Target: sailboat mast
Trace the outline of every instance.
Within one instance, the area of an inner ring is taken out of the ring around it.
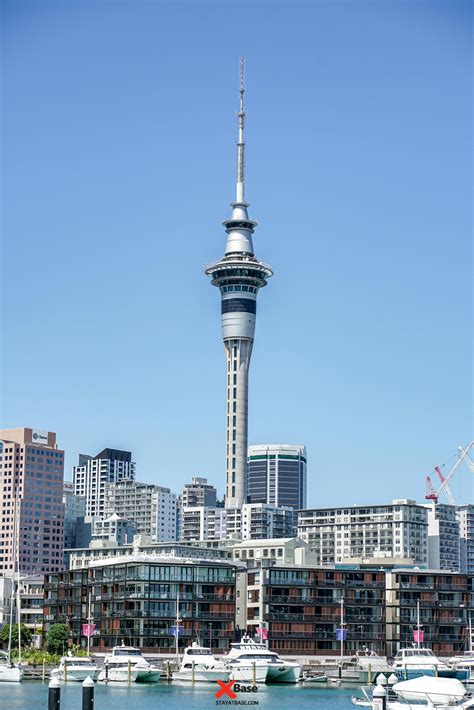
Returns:
[[[418,599],[417,602],[417,648],[420,648],[420,603]]]
[[[8,662],[11,663],[12,643],[13,610],[14,599],[17,602],[15,583],[15,575],[17,555],[17,513],[16,508],[17,498],[15,493],[15,504],[13,526],[13,551],[12,569],[13,571],[11,584],[12,584],[10,599],[9,631],[9,635],[7,652],[8,656]],[[18,629],[18,635],[19,633],[19,627]]]
[[[15,561],[14,562],[14,575],[16,570],[16,594],[17,616],[18,644],[18,665],[21,666],[21,620],[20,577],[20,566],[19,562],[20,556],[20,535],[18,510],[19,506],[18,493],[18,481],[15,496],[15,505],[16,537],[17,539]]]
[[[176,622],[175,633],[176,655],[176,659],[178,666],[178,671],[179,669],[179,620],[180,622],[179,615],[179,587],[178,589],[177,595],[176,610]]]
[[[89,586],[88,603],[88,612],[87,621],[88,625],[87,642],[87,656],[91,655],[90,654],[90,647],[91,625],[91,589]]]

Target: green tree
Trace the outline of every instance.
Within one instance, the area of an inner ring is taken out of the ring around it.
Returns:
[[[21,646],[24,647],[30,644],[32,637],[31,631],[23,624],[20,624],[20,632]],[[3,625],[0,634],[0,638],[4,646],[8,646],[9,636],[9,625]],[[12,628],[12,650],[18,647],[18,625],[13,623]]]
[[[46,635],[46,648],[49,654],[62,654],[66,648],[68,636],[68,630],[65,624],[56,623],[51,626]]]

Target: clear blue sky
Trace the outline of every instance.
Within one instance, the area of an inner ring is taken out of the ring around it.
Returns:
[[[206,475],[223,494],[225,459],[225,363],[221,339],[219,293],[207,283],[202,267],[223,255],[225,235],[221,225],[234,194],[238,56],[247,55],[247,118],[248,198],[259,225],[254,242],[257,256],[274,267],[275,275],[261,293],[250,381],[250,443],[305,443],[308,449],[310,505],[385,501],[397,497],[424,497],[424,478],[436,464],[451,463],[458,447],[472,436],[471,207],[471,98],[472,6],[467,1],[324,2],[24,2],[2,2],[3,86],[3,425],[46,428],[57,432],[59,444],[67,451],[67,478],[79,451],[94,454],[107,445],[133,450],[138,478],[179,489],[193,475]],[[463,500],[472,499],[473,477],[465,468],[452,489]]]

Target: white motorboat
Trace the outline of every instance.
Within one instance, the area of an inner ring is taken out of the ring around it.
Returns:
[[[301,666],[298,662],[282,660],[276,652],[270,651],[264,644],[256,642],[248,636],[243,636],[240,642],[235,643],[231,643],[231,648],[228,654],[222,658],[224,662],[235,659],[248,663],[256,662],[267,666],[267,670],[266,683],[272,683],[276,682],[285,683],[297,683],[299,679],[301,671]]]
[[[10,655],[7,653],[0,651],[0,682],[20,682],[23,677],[23,668],[12,663]]]
[[[452,678],[460,680],[467,680],[468,675],[466,671],[458,670],[449,667],[444,662],[440,661],[430,649],[424,648],[403,648],[398,651],[395,657],[392,669],[395,674],[401,679],[407,680],[421,676],[433,676],[445,678]]]
[[[449,662],[450,667],[456,670],[461,670],[468,671],[469,674],[468,681],[474,681],[474,650],[470,650],[465,652],[464,654],[455,656],[450,659]]]
[[[85,657],[63,656],[60,661],[59,666],[51,671],[51,677],[61,681],[72,681],[83,682],[89,675],[93,680],[97,680],[100,669],[93,661],[90,657]]]
[[[160,668],[149,663],[144,657],[139,649],[132,646],[127,646],[123,643],[119,646],[114,646],[111,653],[106,655],[104,663],[108,663],[109,669],[125,666],[128,668],[128,663],[130,662],[131,667],[138,672],[135,681],[141,683],[147,683],[159,681],[162,672]]]
[[[409,680],[396,683],[393,687],[388,689],[386,710],[407,710],[407,708],[427,708],[441,710],[472,710],[474,706],[474,701],[461,682],[456,679],[444,678],[429,676],[422,676]],[[374,690],[369,688],[362,688],[363,698],[352,697],[352,704],[361,707],[373,707]]]
[[[389,675],[392,671],[385,658],[375,655],[371,656],[356,656],[338,661],[336,668],[329,669],[327,672],[328,677],[331,681],[336,680],[347,683],[370,684],[376,681],[377,676],[383,673]]]
[[[210,649],[193,642],[192,645],[187,647],[184,652],[179,671],[173,673],[173,681],[181,681],[194,683],[201,682],[215,682],[219,679],[227,683],[231,678],[231,673],[224,663],[218,662],[214,657]]]
[[[430,702],[434,705],[445,705],[449,706],[455,703],[468,702],[472,703],[469,707],[474,707],[474,703],[467,692],[463,684],[458,680],[454,678],[444,678],[428,676],[422,676],[397,683],[393,686],[393,690],[400,699],[408,701],[423,701]]]

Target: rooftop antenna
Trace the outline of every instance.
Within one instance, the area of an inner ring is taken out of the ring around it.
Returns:
[[[239,102],[238,123],[239,126],[237,148],[237,178],[236,203],[245,203],[245,153],[244,130],[244,121],[245,117],[244,106],[244,96],[245,90],[244,86],[245,70],[245,56],[240,56],[239,81],[239,92],[240,98]]]

